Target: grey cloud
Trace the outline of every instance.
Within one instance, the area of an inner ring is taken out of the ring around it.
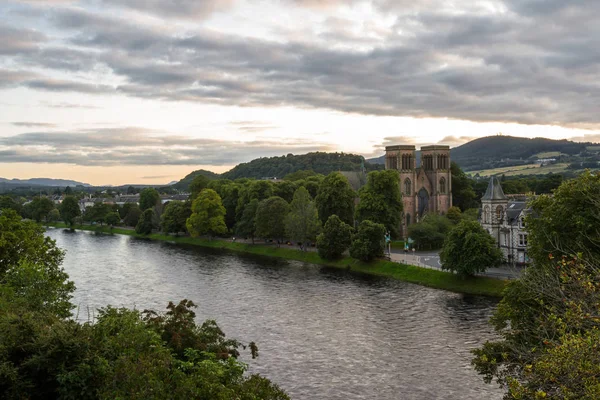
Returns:
[[[125,7],[137,11],[155,14],[162,17],[174,17],[184,19],[198,19],[204,18],[215,12],[226,10],[232,6],[235,2],[234,0],[178,0],[174,1],[154,0],[102,0],[103,3],[120,7]]]
[[[250,161],[254,158],[292,153],[304,153],[314,151],[330,151],[334,148],[327,144],[302,139],[276,140],[230,141],[159,134],[151,129],[131,128],[110,128],[69,132],[31,132],[8,137],[0,138],[0,152],[4,152],[3,162],[61,163],[98,166],[127,165],[229,165]]]
[[[170,25],[160,27],[72,8],[49,11],[49,20],[69,35],[67,44],[14,56],[15,62],[22,61],[45,68],[84,72],[109,71],[122,82],[116,89],[102,82],[98,85],[78,82],[52,80],[47,77],[27,78],[0,74],[0,87],[20,85],[43,90],[91,93],[120,93],[135,97],[253,107],[288,106],[322,108],[362,114],[465,119],[475,121],[497,121],[586,127],[593,129],[600,126],[600,50],[600,24],[592,23],[595,10],[600,12],[600,2],[589,0],[570,2],[522,0],[491,1],[496,5],[506,7],[509,12],[499,13],[484,12],[480,2],[467,2],[467,12],[460,14],[447,12],[447,2],[429,0],[424,2],[377,0],[376,6],[396,18],[395,24],[380,42],[365,41],[339,29],[343,25],[330,20],[330,36],[349,44],[368,45],[368,50],[344,49],[312,43],[310,38],[283,43],[221,34],[204,30],[186,31]],[[125,4],[147,11],[173,6],[174,2],[131,2]],[[193,4],[184,0],[181,10]]]
[[[12,125],[19,127],[36,128],[49,128],[56,127],[56,124],[52,123],[32,122],[12,122]]]
[[[5,55],[25,53],[37,50],[40,44],[46,41],[46,36],[40,33],[30,29],[18,29],[10,26],[0,25],[0,36],[2,39],[0,42],[0,55],[4,54]]]

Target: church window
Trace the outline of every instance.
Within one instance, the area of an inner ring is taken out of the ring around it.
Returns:
[[[496,219],[498,222],[502,221],[503,217],[503,208],[502,206],[498,206],[496,209]]]
[[[442,177],[439,182],[439,189],[440,193],[445,194],[446,192],[446,181],[444,177]]]
[[[520,228],[525,228],[526,226],[525,218],[523,217],[521,217],[519,221],[520,223]]]
[[[485,206],[484,208],[484,212],[483,217],[484,223],[489,223],[490,215],[490,210],[489,206]]]
[[[410,214],[406,214],[406,224],[407,226],[410,225],[411,221],[411,217]]]
[[[404,191],[405,195],[410,196],[412,195],[411,180],[407,178],[404,182]]]

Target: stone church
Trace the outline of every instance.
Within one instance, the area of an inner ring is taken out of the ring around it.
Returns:
[[[406,238],[407,232],[407,226],[418,221],[428,212],[445,214],[452,205],[452,188],[450,164],[450,150],[449,146],[440,145],[426,146],[421,147],[421,155],[420,166],[417,165],[416,150],[415,146],[409,145],[386,146],[385,168],[400,171],[400,190],[402,194],[404,209],[402,221],[402,233]]]

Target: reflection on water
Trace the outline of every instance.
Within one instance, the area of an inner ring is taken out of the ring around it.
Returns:
[[[486,298],[461,295],[386,279],[365,276],[303,263],[245,256],[217,251],[149,241],[116,235],[112,236],[81,232],[72,235],[63,230],[51,230],[47,233],[67,252],[64,267],[78,286],[74,301],[79,307],[78,319],[87,321],[88,311],[109,304],[128,307],[163,309],[169,300],[192,299],[197,305],[198,321],[215,318],[227,335],[246,342],[254,340],[259,344],[260,358],[248,361],[252,371],[266,375],[297,399],[501,399],[501,393],[496,387],[484,384],[470,366],[470,350],[493,335],[487,322],[495,305],[494,301]]]

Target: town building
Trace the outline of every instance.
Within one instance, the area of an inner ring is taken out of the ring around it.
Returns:
[[[449,146],[442,145],[424,146],[420,148],[420,165],[417,164],[416,149],[414,145],[395,145],[386,147],[385,168],[400,171],[400,186],[403,202],[403,214],[401,230],[404,236],[407,237],[407,227],[411,224],[417,222],[428,212],[445,214],[452,205],[452,192],[450,150]]]
[[[529,210],[527,206],[526,198],[522,195],[517,195],[511,198],[505,195],[500,183],[497,178],[491,176],[486,192],[482,198],[481,203],[480,216],[479,220],[482,227],[487,230],[496,241],[497,245],[502,251],[506,259],[509,264],[526,264],[529,260],[527,254],[527,234],[526,230],[525,217]]]

